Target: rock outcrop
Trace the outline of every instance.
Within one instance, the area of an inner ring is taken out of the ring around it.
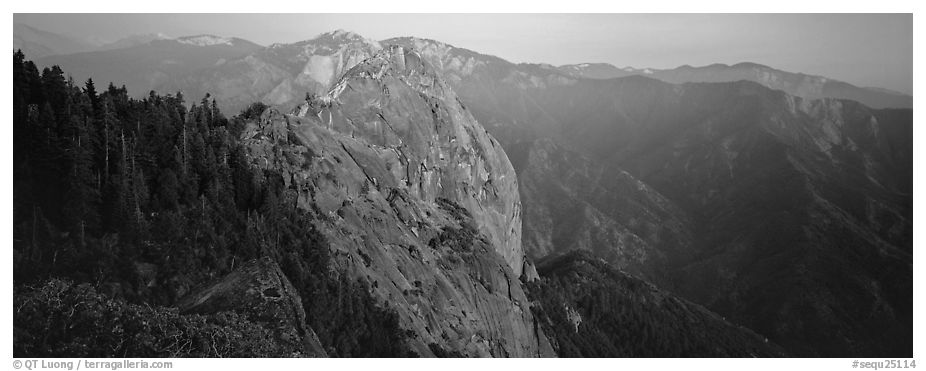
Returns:
[[[552,356],[552,348],[535,322],[519,279],[526,260],[520,244],[521,220],[516,175],[502,148],[473,118],[442,79],[412,50],[391,46],[348,71],[327,94],[302,104],[293,114],[282,114],[272,109],[265,112],[259,122],[249,124],[242,135],[254,166],[282,171],[287,189],[296,206],[315,214],[315,227],[329,239],[336,267],[368,283],[372,293],[399,315],[401,325],[412,335],[408,345],[423,357],[433,355],[436,348],[469,356],[519,357]]]
[[[354,155],[358,151],[345,145],[344,149],[371,182],[408,191],[410,197],[433,203],[437,198],[449,199],[472,211],[480,231],[486,234],[514,272],[519,275],[523,261],[520,239],[520,204],[515,173],[502,148],[473,118],[464,108],[448,85],[414,52],[393,46],[389,51],[359,65],[332,88],[332,93],[318,102],[310,102],[299,107],[298,116],[315,119],[332,131],[352,137],[379,150],[381,159],[364,159]],[[384,162],[385,170],[374,162]]]
[[[226,276],[182,299],[177,305],[183,313],[209,314],[226,311],[234,311],[245,314],[250,320],[263,325],[272,330],[278,342],[292,348],[295,355],[313,357],[328,357],[313,329],[306,324],[306,317],[299,294],[274,261],[267,257],[248,262]]]

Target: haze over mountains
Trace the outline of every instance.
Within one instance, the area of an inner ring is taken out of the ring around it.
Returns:
[[[17,45],[25,45],[24,51],[36,50],[35,58],[51,57],[37,61],[42,65],[58,64],[70,71],[80,80],[93,76],[117,83],[121,81],[131,88],[134,94],[143,94],[150,90],[167,91],[174,89],[196,96],[215,90],[212,94],[222,94],[242,102],[233,103],[223,98],[223,107],[239,110],[248,104],[243,95],[280,105],[294,105],[298,99],[302,99],[296,91],[314,82],[324,84],[324,76],[312,76],[310,71],[303,71],[310,55],[323,56],[325,52],[311,50],[307,48],[329,48],[332,56],[337,51],[331,47],[363,36],[345,31],[331,32],[312,39],[290,44],[273,44],[266,50],[245,40],[237,39],[241,54],[215,54],[215,50],[200,50],[201,57],[213,61],[214,68],[192,63],[179,71],[160,71],[169,66],[186,63],[170,56],[175,54],[164,48],[151,48],[149,42],[172,39],[164,34],[133,35],[105,45],[95,47],[72,41],[72,48],[64,47],[68,38],[43,31],[39,38],[34,28],[17,24]],[[744,62],[733,65],[715,64],[702,67],[681,66],[675,69],[621,68],[605,63],[584,63],[555,67],[568,76],[598,79],[607,79],[638,75],[657,79],[672,83],[751,81],[804,98],[813,99],[826,97],[855,100],[874,108],[912,108],[912,96],[880,88],[858,87],[847,83],[822,77],[788,72],[753,63]],[[124,53],[150,55],[164,52],[169,55],[133,67],[123,72],[115,72],[108,69],[126,57],[117,54],[99,53],[69,58],[62,55],[83,51],[103,51],[137,47]],[[148,84],[127,84],[140,80],[135,76],[147,76]],[[301,65],[293,65],[299,53],[303,53]],[[250,77],[229,76],[236,72],[249,73]],[[233,71],[246,63],[252,64],[244,71]],[[233,92],[223,94],[220,84]],[[163,74],[170,75],[171,81],[160,78]],[[372,45],[377,41],[367,40],[363,44]],[[206,73],[210,78],[203,78],[199,73]],[[280,59],[284,54],[289,60]],[[228,62],[235,62],[228,66],[223,65]]]
[[[279,183],[300,211],[313,216],[310,225],[331,244],[334,266],[369,285],[369,294],[395,311],[400,327],[408,332],[407,346],[418,355],[519,356],[657,355],[684,348],[674,355],[904,357],[912,355],[912,97],[749,63],[670,69],[621,69],[605,64],[554,65],[517,63],[428,39],[401,37],[378,41],[339,29],[301,42],[263,47],[241,39],[205,35],[124,43],[128,47],[38,58],[38,66],[59,65],[79,82],[91,76],[100,86],[110,81],[136,95],[181,93],[191,102],[209,94],[223,111],[235,114],[259,101],[274,107],[249,117],[239,138],[251,165],[267,173],[279,173]],[[649,334],[643,351],[614,335],[622,329],[634,337]],[[603,289],[612,303],[632,303],[624,307],[594,302]]]
[[[585,64],[569,65],[558,67],[563,71],[576,76],[600,79],[605,79],[638,75],[650,77],[672,83],[701,82],[729,82],[741,80],[753,81],[773,89],[784,91],[792,95],[810,99],[816,99],[825,97],[855,100],[874,108],[912,108],[912,96],[884,89],[853,86],[847,83],[822,77],[783,71],[759,64],[744,62],[732,65],[716,64],[700,67],[694,67],[686,65],[673,69],[659,70],[646,68],[636,69],[628,67],[621,69],[609,64]]]
[[[133,35],[99,46],[96,51],[120,49],[146,44],[156,40],[167,40],[173,38],[163,33],[155,33],[153,34],[141,34]]]
[[[78,40],[58,34],[38,29],[24,24],[14,23],[13,39],[14,45],[14,49],[20,49],[32,56],[32,58],[37,58],[54,55],[68,54],[92,50],[97,46],[89,42]]]

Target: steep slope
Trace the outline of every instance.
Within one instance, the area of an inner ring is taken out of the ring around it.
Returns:
[[[615,174],[625,169],[690,215],[697,233],[690,262],[676,262],[674,276],[662,282],[684,283],[670,288],[764,333],[798,354],[835,355],[864,354],[906,354],[909,350],[909,307],[911,218],[909,138],[898,135],[911,127],[898,111],[882,113],[848,101],[813,101],[796,98],[750,83],[672,85],[639,76],[603,81],[562,79],[542,67],[496,63],[494,69],[475,67],[469,79],[480,84],[460,80],[462,98],[472,110],[488,115],[489,128],[505,139],[547,135],[608,165]],[[557,184],[568,172],[546,177],[523,176],[526,239],[529,250],[535,248],[533,231],[557,230],[544,216],[544,205],[583,205],[558,201],[568,192],[554,192],[538,199],[532,189],[562,189]],[[583,240],[581,232],[558,242],[555,250],[566,251]],[[466,52],[451,48],[430,57],[446,60],[466,57]],[[878,325],[889,328],[892,335],[872,338]],[[872,305],[881,308],[874,317],[859,309]],[[595,229],[599,235],[611,229],[606,221]],[[583,162],[571,160],[568,169],[583,169]],[[527,81],[505,80],[504,76],[527,76]],[[845,233],[856,236],[843,250]],[[813,338],[813,333],[839,334],[835,337]],[[499,92],[511,99],[485,99]],[[835,282],[849,283],[857,289],[845,290]],[[825,260],[840,268],[833,269],[820,265]],[[610,256],[610,261],[626,266],[618,257]],[[880,268],[865,267],[866,260]],[[583,229],[563,227],[570,232]]]
[[[911,312],[912,168],[909,131],[913,127],[909,110],[875,111],[852,101],[803,99],[748,82],[673,85],[638,75],[609,80],[571,79],[542,65],[516,65],[425,39],[387,40],[432,46],[424,57],[451,75],[464,103],[511,152],[520,173],[529,166],[527,149],[516,150],[536,137],[547,137],[600,163],[614,175],[625,170],[690,216],[689,230],[697,231],[689,259],[673,262],[669,279],[655,280],[676,292],[765,334],[795,354],[832,356],[867,355],[909,355]],[[522,176],[526,248],[557,253],[585,245],[586,236],[607,235],[614,227],[608,219],[575,217],[563,221],[567,237],[544,246],[536,236],[553,235],[552,210],[578,216],[583,204],[599,205],[593,197],[571,195],[561,182],[588,167],[578,155],[551,176]],[[625,263],[632,257],[612,255],[621,248],[601,249],[612,262],[636,271]],[[591,233],[578,233],[583,225],[596,225]]]
[[[535,260],[575,250],[592,251],[621,269],[667,288],[674,287],[672,266],[689,261],[693,253],[695,235],[691,218],[681,209],[656,191],[625,171],[606,166],[588,157],[564,148],[548,138],[516,145],[508,150],[516,160],[523,162],[515,165],[518,172],[522,201],[524,205],[523,238],[525,252]]]
[[[552,356],[548,342],[535,323],[519,279],[525,260],[520,244],[520,209],[516,176],[503,150],[463,107],[449,87],[414,51],[392,46],[350,69],[328,93],[303,105],[291,116],[269,110],[258,123],[249,124],[242,136],[249,148],[249,157],[255,166],[283,170],[283,180],[298,207],[315,213],[314,226],[329,239],[337,266],[369,284],[374,295],[399,315],[401,326],[413,334],[408,344],[422,356],[454,351],[468,356]]]
[[[564,124],[548,108],[543,106],[531,93],[553,87],[574,85],[578,80],[549,65],[535,64],[514,64],[498,57],[484,55],[467,49],[455,47],[438,41],[412,37],[403,37],[384,40],[382,44],[393,44],[420,49],[423,57],[443,74],[476,118],[497,138],[506,145],[531,137],[558,136]]]
[[[244,312],[249,320],[262,324],[272,332],[276,341],[295,351],[298,355],[312,357],[328,357],[313,329],[306,324],[306,316],[299,294],[275,262],[267,257],[244,264],[233,272],[181,300],[177,305],[182,313],[211,314],[234,311]]]
[[[750,82],[672,85],[638,76],[529,91],[536,100],[570,128],[558,139],[609,165],[613,172],[626,170],[690,215],[697,232],[691,261],[675,268],[673,291],[765,334],[794,353],[827,356],[910,354],[912,218],[910,139],[901,135],[912,128],[909,111],[874,111],[853,101],[800,99]],[[532,208],[529,196],[525,196],[525,211]],[[583,162],[571,161],[578,170]],[[523,188],[530,188],[527,176]]]
[[[910,355],[912,315],[912,200],[909,190],[909,162],[896,161],[891,152],[895,140],[883,134],[882,127],[907,126],[910,122],[892,122],[854,102],[831,100],[807,101],[746,83],[726,85],[686,85],[686,90],[719,93],[725,103],[717,110],[664,129],[667,135],[618,157],[620,164],[697,216],[700,233],[700,256],[682,271],[687,279],[679,292],[768,335],[797,354],[832,356],[865,355]]]
[[[783,350],[766,339],[745,328],[730,323],[720,316],[700,306],[658,289],[649,283],[627,275],[588,253],[573,252],[564,256],[542,262],[538,268],[542,279],[529,285],[531,298],[540,304],[535,308],[560,357],[776,357],[786,355]]]
[[[634,69],[630,68],[620,69],[608,64],[585,64],[560,66],[560,70],[574,76],[587,78],[606,79],[640,75],[678,84],[692,82],[732,82],[742,80],[756,82],[772,89],[781,90],[789,94],[809,99],[834,98],[855,100],[873,108],[912,108],[912,96],[884,89],[861,87],[824,77],[784,71],[754,63],[743,62],[734,65],[716,64],[700,67],[694,67],[686,65],[671,69]]]

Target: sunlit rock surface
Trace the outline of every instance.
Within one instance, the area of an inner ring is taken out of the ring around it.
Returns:
[[[243,134],[253,165],[280,170],[296,206],[316,214],[316,227],[328,238],[337,266],[368,282],[374,295],[399,315],[402,327],[414,334],[408,344],[421,355],[432,355],[432,345],[469,356],[520,357],[553,356],[552,348],[533,318],[519,278],[526,261],[520,243],[521,213],[515,173],[500,145],[472,118],[446,84],[415,51],[393,46],[352,68],[324,95],[305,103],[290,115],[269,109],[258,122],[249,124]]]

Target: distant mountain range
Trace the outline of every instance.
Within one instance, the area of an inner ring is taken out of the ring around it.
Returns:
[[[174,85],[178,76],[189,76],[213,68],[219,67],[229,61],[235,61],[263,49],[261,46],[242,39],[216,37],[208,34],[174,39],[154,39],[145,43],[118,49],[85,52],[61,55],[55,55],[37,59],[39,66],[59,65],[66,69],[76,80],[81,81],[92,78],[102,84],[113,82],[118,86],[126,85],[133,96],[145,95],[152,90],[161,91],[165,88]],[[195,94],[190,98],[200,98],[202,94]],[[185,92],[191,89],[178,89],[171,92],[181,90]]]
[[[874,108],[912,108],[912,97],[908,95],[886,89],[859,87],[840,81],[818,76],[787,72],[759,64],[745,62],[733,65],[715,64],[701,67],[683,66],[677,68],[664,70],[650,69],[619,68],[612,65],[603,63],[591,64],[587,63],[561,66],[560,70],[575,76],[600,79],[616,78],[637,75],[650,77],[672,83],[701,82],[729,82],[741,80],[753,81],[773,89],[782,90],[792,95],[810,99],[816,99],[825,97],[855,100]]]
[[[161,33],[156,33],[154,34],[147,34],[131,35],[113,42],[102,45],[96,51],[121,49],[146,44],[156,40],[168,40],[173,38]]]
[[[153,60],[160,58],[160,64],[182,63],[175,58],[177,54],[162,46],[153,48],[143,46],[167,40],[178,40],[182,45],[218,46],[217,40],[227,40],[222,37],[203,35],[173,39],[163,34],[132,35],[109,44],[96,46],[17,23],[14,33],[14,47],[23,49],[27,56],[38,59],[40,65],[58,64],[79,78],[94,77],[99,80],[110,80],[117,84],[149,80],[145,86],[126,85],[136,93],[146,93],[151,89],[166,92],[177,88],[194,97],[209,92],[220,95],[226,107],[242,108],[247,104],[246,99],[261,100],[267,103],[295,105],[302,98],[300,90],[313,90],[320,93],[325,83],[325,76],[318,75],[325,66],[324,57],[340,58],[336,45],[353,45],[351,41],[363,40],[366,49],[381,47],[380,43],[346,31],[336,31],[320,35],[312,39],[290,44],[274,44],[266,48],[242,39],[229,39],[243,54],[216,54],[211,50],[200,50],[205,56],[189,58],[213,60],[213,66],[195,64],[179,69],[163,69]],[[559,66],[539,65],[555,69],[567,76],[596,79],[608,79],[632,76],[644,76],[672,83],[751,81],[807,99],[834,98],[855,100],[873,108],[912,108],[912,96],[882,88],[862,87],[824,77],[784,71],[758,64],[745,62],[734,65],[716,64],[701,67],[683,66],[673,69],[621,68],[605,63],[585,63]],[[167,57],[150,55],[146,57],[151,63],[143,63],[122,71],[109,71],[107,60],[124,58],[124,53],[113,54],[104,53],[76,58],[63,57],[67,54],[92,51],[104,52],[137,47],[131,54],[155,54],[166,53]],[[394,38],[383,42],[398,42],[415,38]],[[233,89],[231,93],[218,92],[219,86]],[[307,65],[312,56],[317,56],[311,67]],[[235,72],[246,73],[247,77],[236,76]],[[347,58],[346,65],[358,62]],[[242,100],[233,104],[229,100]],[[207,82],[203,74],[210,77]]]
[[[31,58],[39,58],[53,55],[68,54],[92,50],[98,46],[89,42],[38,29],[21,23],[14,23],[13,40],[14,50],[20,49]]]
[[[558,66],[512,62],[433,40],[405,37],[376,41],[340,29],[299,43],[259,46],[246,40],[208,36],[153,41],[126,48],[39,58],[38,65],[59,64],[76,78],[124,84],[135,94],[183,92],[192,102],[209,92],[225,111],[237,112],[258,100],[294,114],[274,114],[259,124],[267,138],[264,164],[287,163],[271,150],[273,141],[310,142],[328,138],[297,125],[301,120],[337,133],[349,144],[361,137],[363,152],[343,144],[326,146],[336,163],[350,157],[357,167],[348,190],[388,187],[385,179],[418,180],[418,187],[447,186],[461,204],[497,198],[501,178],[488,183],[485,174],[517,175],[521,206],[508,220],[523,217],[521,240],[524,255],[537,262],[587,250],[614,267],[685,299],[658,310],[704,313],[686,302],[696,303],[768,337],[792,354],[802,356],[910,356],[912,346],[912,124],[912,97],[879,89],[861,88],[827,78],[786,72],[751,63],[670,69],[621,69],[605,64]],[[323,200],[332,215],[341,215],[366,242],[382,237],[363,227],[375,214],[334,197]],[[475,161],[460,165],[474,172],[459,176],[457,167],[446,167],[445,156],[485,156],[482,147],[493,149],[497,140],[511,166]],[[407,130],[412,124],[431,122],[466,122],[459,135],[442,133],[433,144]],[[420,167],[411,166],[402,151],[385,151],[409,142],[430,152]],[[356,253],[356,270],[374,277],[381,261]],[[515,274],[529,271],[529,262],[519,265],[521,250],[502,257]],[[476,136],[484,146],[451,151],[459,138]],[[313,171],[287,180],[319,178],[296,188],[330,184]],[[480,202],[480,225],[498,225]],[[591,276],[619,277],[594,263]],[[402,320],[416,325],[422,334],[431,332],[405,311]],[[345,167],[328,162],[314,165],[333,174]],[[525,313],[512,331],[531,327]],[[509,276],[491,273],[485,279],[505,283]],[[401,230],[403,237],[418,239],[418,230]],[[542,354],[546,347],[532,344],[527,353]],[[589,287],[566,276],[563,285]],[[500,347],[486,352],[500,354],[514,350]],[[403,201],[390,194],[383,205]],[[391,286],[378,291],[400,297]],[[726,318],[710,328],[727,328]],[[729,339],[757,339],[738,333]],[[575,305],[582,297],[556,304]],[[545,331],[562,331],[562,326],[548,326]],[[509,290],[507,300],[521,300]],[[334,188],[351,182],[333,181]],[[589,340],[569,336],[568,342]]]

